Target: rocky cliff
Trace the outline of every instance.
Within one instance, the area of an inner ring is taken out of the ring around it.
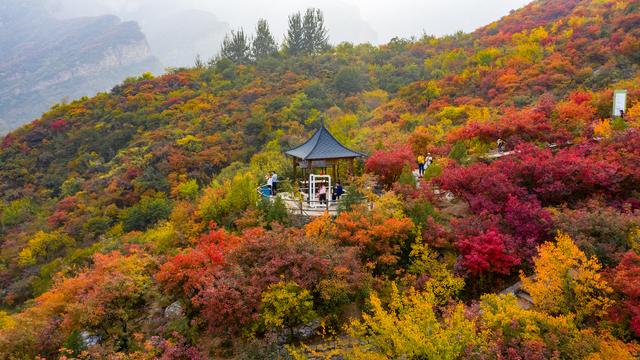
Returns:
[[[2,6],[0,10],[0,92],[0,134],[37,117],[53,104],[64,100],[93,95],[97,92],[107,90],[125,78],[147,71],[158,72],[162,70],[159,62],[152,55],[146,39],[136,22],[123,22],[115,16],[88,17],[60,20],[50,17],[42,8],[35,6]]]

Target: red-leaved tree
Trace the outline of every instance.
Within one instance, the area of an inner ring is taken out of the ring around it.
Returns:
[[[384,151],[380,150],[373,153],[367,160],[365,166],[367,171],[379,176],[381,181],[385,186],[390,187],[399,177],[406,166],[413,168],[415,161],[412,149],[407,145],[398,145],[395,149],[388,151]]]

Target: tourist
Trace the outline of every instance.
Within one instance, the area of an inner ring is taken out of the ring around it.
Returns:
[[[264,176],[266,177],[267,182],[267,187],[269,188],[270,194],[271,195],[273,196],[274,195],[273,178],[273,177],[268,174]]]
[[[433,160],[432,154],[428,153],[425,160],[425,168],[427,168],[432,164]],[[424,171],[423,172],[424,174]]]
[[[498,151],[499,153],[503,153],[505,149],[505,141],[500,138],[497,141]]]
[[[326,183],[322,183],[318,193],[318,197],[320,204],[326,204],[327,200],[327,188],[325,184]]]
[[[333,192],[332,199],[335,201],[340,199],[340,198],[344,193],[343,187],[342,186],[340,182],[337,182],[334,193]]]
[[[418,168],[419,177],[423,177],[424,173],[425,165],[425,158],[423,155],[419,155],[417,158]]]
[[[277,190],[278,177],[275,171],[272,171],[271,181],[272,183],[272,195],[276,196]]]

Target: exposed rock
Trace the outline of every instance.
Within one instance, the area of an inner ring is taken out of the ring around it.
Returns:
[[[299,327],[294,330],[294,334],[298,339],[303,340],[311,337],[315,335],[317,330],[319,329],[321,325],[320,321],[317,319],[305,325]]]
[[[91,335],[88,331],[82,331],[80,334],[81,339],[84,347],[89,347],[97,345],[100,343],[101,339],[100,337],[95,335]]]
[[[519,306],[524,309],[530,309],[534,304],[533,300],[530,295],[522,288],[522,282],[520,281],[500,292],[500,294],[513,294],[517,298]]]
[[[164,313],[165,318],[170,319],[175,319],[183,316],[184,314],[184,309],[180,301],[176,301],[168,306],[165,310]]]
[[[123,22],[115,16],[84,17],[63,20],[55,19],[42,9],[37,2],[27,0],[23,3],[0,8],[0,84],[0,135],[37,117],[54,104],[66,99],[73,99],[85,96],[91,96],[100,91],[106,91],[126,78],[148,71],[158,73],[162,71],[159,61],[153,57],[146,39],[136,22]]]

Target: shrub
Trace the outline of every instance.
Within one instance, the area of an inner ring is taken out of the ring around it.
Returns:
[[[218,335],[237,335],[242,330],[255,325],[260,313],[262,295],[272,284],[293,282],[313,295],[317,309],[329,314],[339,314],[341,305],[357,298],[361,289],[365,286],[363,273],[354,248],[339,248],[330,241],[306,237],[303,229],[285,229],[277,227],[273,230],[253,229],[245,231],[240,239],[224,231],[212,231],[210,235],[202,238],[196,247],[174,257],[162,266],[157,278],[166,289],[188,299],[208,325],[211,332]],[[332,282],[339,292],[328,291],[328,282]]]
[[[270,285],[261,296],[261,318],[266,328],[279,329],[289,329],[291,339],[293,336],[293,331],[294,327],[308,323],[317,316],[313,308],[313,298],[310,292],[293,282],[283,282]]]
[[[459,240],[456,244],[460,251],[460,264],[470,272],[475,275],[481,275],[488,272],[494,272],[507,275],[522,262],[516,253],[516,249],[512,247],[513,241],[510,236],[502,233],[498,230],[494,228],[481,233],[479,235],[467,237]]]
[[[464,162],[468,155],[467,153],[467,149],[465,145],[462,141],[457,141],[453,146],[449,154],[449,158],[450,158],[460,163]]]
[[[556,239],[557,243],[545,243],[540,247],[539,254],[534,260],[535,264],[535,278],[526,278],[522,275],[523,288],[530,293],[536,307],[553,315],[562,315],[575,314],[577,323],[603,318],[613,303],[609,298],[612,290],[602,278],[599,272],[601,266],[596,258],[587,258],[568,235],[559,233]]]
[[[378,207],[369,211],[365,206],[361,205],[348,212],[341,212],[335,220],[335,226],[331,227],[330,234],[344,245],[359,246],[362,259],[370,265],[377,274],[383,273],[391,274],[399,261],[403,250],[413,235],[414,224],[411,220],[403,215],[394,217],[389,209]]]
[[[59,232],[51,233],[46,233],[42,231],[39,231],[29,240],[27,246],[20,251],[18,263],[23,266],[36,264],[35,263],[40,259],[53,257],[56,251],[62,248],[73,245],[76,242],[68,236]]]
[[[633,246],[630,242],[636,229],[640,228],[640,212],[622,211],[608,206],[601,202],[589,202],[585,206],[575,209],[563,207],[554,212],[554,223],[557,229],[571,236],[579,247],[589,256],[596,256],[604,265],[611,266],[617,265],[624,254]]]
[[[177,193],[181,199],[195,200],[197,196],[199,191],[199,187],[197,182],[194,178],[178,185],[177,189]]]
[[[229,225],[246,209],[256,204],[258,200],[259,195],[256,190],[257,185],[253,176],[249,173],[241,173],[236,175],[231,180],[226,180],[221,184],[215,184],[211,187],[206,189],[198,205],[199,213],[205,221],[214,221],[220,224]]]
[[[632,336],[640,339],[640,256],[630,250],[629,252],[625,254],[620,263],[615,269],[613,276],[613,286],[617,293],[623,296],[622,301],[619,301],[611,314],[614,321],[622,324],[631,331]]]
[[[165,196],[161,194],[155,197],[144,197],[139,203],[125,211],[122,216],[122,220],[125,231],[141,230],[142,231],[156,224],[158,221],[167,219],[171,213],[172,206],[171,203]]]
[[[410,147],[406,145],[397,145],[393,151],[375,151],[367,160],[365,166],[367,171],[379,176],[381,181],[386,187],[390,187],[395,182],[396,182],[406,167],[413,168],[416,161]]]
[[[366,75],[360,69],[353,67],[342,67],[338,72],[335,77],[334,82],[334,86],[337,91],[344,94],[352,94],[361,92],[367,84],[368,80]]]
[[[7,226],[13,226],[24,222],[32,216],[35,212],[35,206],[30,199],[26,198],[16,200],[12,201],[8,204],[0,207],[0,224],[3,230]]]
[[[360,190],[357,186],[353,185],[348,185],[345,190],[345,194],[341,198],[338,204],[338,212],[351,211],[353,208],[366,202],[366,198],[364,194]]]
[[[283,225],[287,225],[289,216],[288,211],[284,202],[280,197],[276,197],[273,201],[268,198],[262,198],[258,206],[259,210],[262,212],[265,224],[266,224],[267,228],[271,228],[271,224],[275,222]]]
[[[401,359],[451,359],[464,358],[467,351],[483,341],[481,335],[476,333],[476,325],[474,321],[469,321],[465,316],[464,306],[460,304],[456,305],[445,314],[444,319],[440,320],[434,310],[435,301],[433,295],[427,292],[417,292],[412,290],[406,295],[401,295],[393,283],[390,302],[387,310],[377,295],[372,294],[370,298],[371,312],[363,314],[362,319],[353,321],[347,331],[353,337],[358,339],[352,349],[347,352],[348,358],[361,359],[382,359],[386,358]]]

